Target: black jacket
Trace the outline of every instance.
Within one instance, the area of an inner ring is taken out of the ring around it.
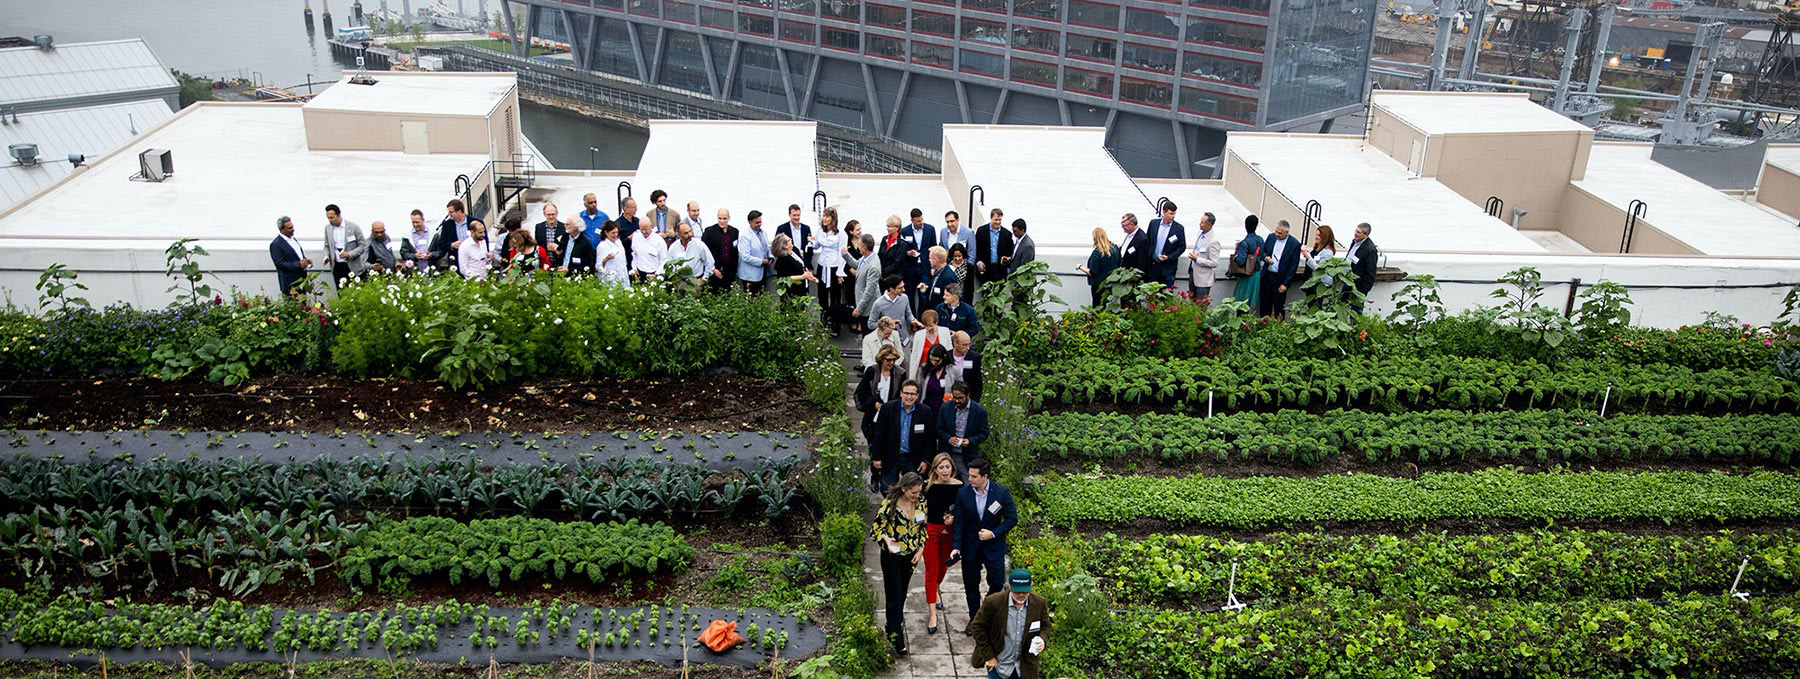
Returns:
[[[572,238],[565,233],[557,236],[556,242],[559,249],[556,254],[551,255],[551,267],[562,267],[563,254],[571,252],[568,267],[568,275],[595,274],[597,259],[596,248],[583,234],[579,232]]]
[[[1144,281],[1149,281],[1153,253],[1147,235],[1142,228],[1128,235],[1120,245],[1120,267],[1135,269],[1144,275]]]
[[[725,282],[737,281],[737,266],[738,258],[736,245],[739,237],[739,231],[736,227],[720,228],[718,223],[705,228],[701,236],[702,243],[707,247],[712,256],[714,267],[719,269]],[[708,271],[704,276],[709,281],[714,281]]]
[[[1345,253],[1347,257],[1353,253],[1358,260],[1351,266],[1355,276],[1355,286],[1358,291],[1367,294],[1372,288],[1375,282],[1379,253],[1378,248],[1369,240],[1365,239],[1355,246],[1354,251]]]
[[[875,425],[876,434],[875,459],[881,461],[883,471],[898,468],[900,472],[916,471],[918,465],[926,463],[935,455],[937,439],[937,421],[935,411],[928,405],[921,402],[915,405],[911,417],[911,432],[901,432],[901,415],[903,407],[901,399],[896,398],[884,404],[877,417]],[[903,456],[900,450],[902,435],[910,436],[909,451]]]
[[[976,351],[972,349],[964,357],[967,364],[963,369],[959,381],[968,385],[970,397],[975,400],[980,401],[983,387],[982,366],[982,356]],[[953,349],[951,356],[953,367],[955,362],[955,357]]]
[[[884,403],[898,398],[901,385],[906,379],[904,369],[890,379],[888,389],[883,393],[877,393],[880,365],[865,368],[854,394],[854,400],[857,407],[863,414],[863,424],[866,436],[874,437],[866,428],[873,424],[879,409],[875,407],[876,403]]]
[[[967,258],[973,270],[980,271],[974,264],[988,261],[988,257],[992,232],[990,224],[982,224],[975,231],[975,251],[967,254]],[[1014,240],[1009,228],[1002,227],[999,231],[998,257],[1009,259],[1014,254]],[[1008,268],[1003,265],[996,271],[993,264],[989,264],[987,272],[979,274],[984,280],[997,280],[1005,277]]]

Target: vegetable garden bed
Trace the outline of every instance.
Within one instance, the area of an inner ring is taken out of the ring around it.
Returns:
[[[475,662],[546,663],[562,658],[589,658],[612,663],[649,659],[665,666],[680,666],[685,655],[690,663],[756,666],[779,652],[784,657],[802,658],[824,649],[826,636],[818,626],[768,611],[673,607],[602,609],[556,603],[525,609],[450,602],[377,611],[349,612],[279,610],[220,601],[209,607],[129,604],[111,607],[66,596],[42,605],[8,590],[0,590],[1,659],[73,660],[79,664],[97,663],[97,655],[72,653],[78,649],[104,652],[111,662],[179,662],[188,650],[194,662],[216,667],[248,662],[308,662],[346,658],[405,658],[451,664]],[[736,623],[750,642],[719,655],[697,645],[696,638],[713,619]]]
[[[150,430],[108,432],[78,431],[14,430],[2,432],[12,449],[11,460],[55,460],[69,462],[140,462],[164,460],[204,463],[239,460],[266,465],[279,465],[325,458],[342,460],[390,453],[402,459],[436,459],[467,456],[487,465],[573,464],[617,461],[691,464],[722,472],[752,470],[765,460],[773,462],[807,455],[805,438],[785,432],[661,433],[644,431],[514,435],[484,433],[443,435],[399,433],[315,434],[304,431],[276,432],[229,432]]]
[[[287,376],[252,381],[235,388],[201,382],[173,382],[144,378],[0,381],[0,423],[8,427],[97,431],[151,427],[164,429],[333,433],[346,431],[515,432],[636,430],[649,427],[696,432],[765,431],[806,431],[819,414],[797,379],[773,380],[725,374],[673,378],[546,380],[481,390],[460,390],[432,380]]]

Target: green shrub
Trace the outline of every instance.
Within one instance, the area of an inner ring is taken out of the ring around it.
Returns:
[[[842,579],[860,578],[863,562],[863,546],[868,527],[859,514],[836,513],[828,514],[821,524],[822,561],[826,571]]]
[[[841,579],[832,601],[833,615],[838,630],[830,638],[829,654],[833,659],[833,667],[847,679],[870,679],[891,666],[889,640],[875,624],[875,598],[865,579],[858,575]]]
[[[503,581],[517,581],[530,577],[565,578],[582,576],[597,584],[614,575],[654,574],[683,571],[694,559],[694,551],[672,528],[660,523],[564,523],[521,517],[473,521],[466,524],[448,518],[426,517],[377,524],[362,535],[359,542],[346,551],[339,563],[345,581],[366,587],[395,572],[410,577],[445,574],[454,586],[465,578],[485,580],[491,587],[499,587]]]
[[[867,505],[866,470],[868,466],[867,458],[855,448],[851,421],[847,415],[840,411],[826,415],[820,428],[821,434],[817,450],[817,465],[802,481],[805,490],[826,514],[861,514]]]

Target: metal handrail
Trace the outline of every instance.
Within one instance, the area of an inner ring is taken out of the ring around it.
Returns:
[[[1496,196],[1490,196],[1486,201],[1484,205],[1484,209],[1491,217],[1500,218],[1504,213],[1504,201]]]
[[[823,214],[828,202],[828,195],[822,190],[816,190],[812,197],[812,201],[815,214]]]
[[[1634,239],[1636,226],[1641,217],[1647,214],[1647,203],[1639,199],[1633,199],[1628,205],[1628,209],[1620,249],[1621,254],[1629,253],[1631,245]]]
[[[616,205],[616,211],[623,212],[624,199],[632,197],[632,187],[629,181],[620,181],[615,191]]]
[[[1322,223],[1322,204],[1316,200],[1309,200],[1302,209],[1303,227],[1300,239],[1303,245],[1310,242],[1311,229],[1316,224]]]
[[[968,205],[969,212],[963,218],[972,224],[982,221],[977,218],[975,209],[976,203],[975,194],[981,193],[981,204],[985,206],[985,189],[979,184],[970,186]]]

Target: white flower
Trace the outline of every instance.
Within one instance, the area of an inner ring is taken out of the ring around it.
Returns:
[[[553,324],[561,324],[564,320],[559,317],[558,317],[553,320]]]

